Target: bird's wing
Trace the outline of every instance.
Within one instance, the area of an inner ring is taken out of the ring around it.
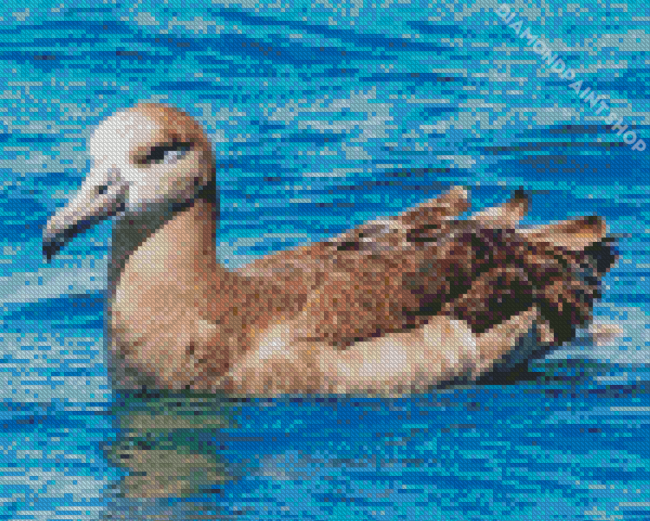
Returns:
[[[505,204],[463,219],[457,217],[470,207],[465,189],[453,189],[438,198],[428,201],[397,216],[371,221],[323,243],[314,244],[312,251],[325,261],[322,284],[308,297],[303,316],[302,335],[305,340],[322,340],[343,348],[361,340],[419,327],[436,314],[454,311],[449,306],[472,288],[472,284],[494,259],[495,247],[490,243],[497,230],[507,229],[514,233],[514,228],[525,213],[528,201],[521,192]]]
[[[575,328],[589,320],[594,299],[598,296],[598,272],[584,251],[602,240],[606,228],[601,220],[580,219],[528,230],[519,230],[515,227],[527,210],[528,200],[520,191],[505,204],[476,213],[463,220],[457,217],[469,208],[465,189],[454,189],[436,198],[395,216],[370,221],[331,239],[267,257],[247,268],[274,280],[284,287],[283,291],[302,294],[300,336],[303,340],[322,341],[344,348],[358,341],[419,327],[437,314],[446,314],[466,321],[477,335],[538,304],[557,342],[573,337]]]
[[[295,295],[304,293],[309,298],[312,292],[321,287],[333,277],[344,277],[354,272],[362,272],[365,277],[367,268],[373,272],[399,264],[404,253],[412,250],[417,243],[424,244],[426,236],[439,230],[443,221],[464,212],[469,206],[467,189],[454,188],[439,197],[425,202],[398,215],[365,222],[359,226],[323,242],[317,242],[265,256],[237,270],[242,275],[271,282],[278,286],[278,294],[282,293],[280,286]],[[397,274],[392,268],[393,277]]]

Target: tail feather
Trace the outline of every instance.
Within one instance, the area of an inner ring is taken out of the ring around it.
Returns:
[[[617,259],[619,254],[616,245],[615,240],[606,236],[603,240],[592,244],[585,248],[582,252],[586,259],[586,266],[591,269],[596,276],[600,277],[606,273],[613,266]]]
[[[607,232],[606,222],[603,218],[596,216],[586,216],[575,219],[568,220],[557,223],[521,230],[532,243],[544,243],[559,247],[569,251],[579,252],[584,250],[591,245],[604,239]]]
[[[553,243],[541,248],[539,244],[533,244],[531,249],[533,253],[528,259],[526,272],[534,283],[536,298],[539,302],[541,316],[549,323],[556,343],[560,344],[568,341],[575,337],[576,328],[585,326],[591,323],[594,303],[601,297],[601,278],[614,263],[617,257],[614,245],[606,238],[595,242],[591,242],[581,250],[571,250],[566,247],[566,243],[561,244]],[[571,245],[576,246],[575,240]]]
[[[613,240],[608,235],[605,220],[596,216],[581,217],[534,228],[514,228],[513,224],[526,213],[528,204],[524,194],[517,193],[513,199],[503,205],[483,211],[470,217],[476,228],[470,232],[471,239],[466,236],[457,239],[471,243],[474,281],[464,295],[447,306],[445,311],[467,321],[476,334],[481,334],[535,305],[540,313],[544,339],[560,344],[573,339],[578,327],[584,327],[591,321],[594,303],[601,297],[601,279],[618,258]],[[504,226],[493,226],[500,220]]]
[[[525,271],[534,288],[535,299],[539,306],[541,316],[549,325],[556,343],[562,343],[571,340],[575,335],[576,328],[585,326],[591,321],[594,303],[601,297],[601,278],[607,272],[617,259],[617,252],[612,239],[607,236],[607,227],[604,219],[597,216],[585,216],[539,227],[516,230],[522,242],[514,240],[513,248],[523,262]]]

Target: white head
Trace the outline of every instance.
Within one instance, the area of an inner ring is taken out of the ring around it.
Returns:
[[[192,201],[201,190],[214,180],[214,165],[210,145],[200,126],[189,115],[168,106],[156,104],[140,104],[132,108],[112,115],[96,129],[90,140],[91,170],[76,195],[49,219],[43,234],[43,250],[48,260],[72,237],[102,220],[116,215],[140,220],[144,217],[154,215],[171,215],[178,206]]]

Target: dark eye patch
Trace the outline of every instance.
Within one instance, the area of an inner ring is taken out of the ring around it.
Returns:
[[[153,146],[147,154],[138,162],[145,165],[155,163],[159,163],[163,161],[166,153],[176,151],[189,151],[191,148],[191,143],[187,142],[174,142]]]

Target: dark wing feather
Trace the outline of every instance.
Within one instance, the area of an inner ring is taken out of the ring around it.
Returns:
[[[601,237],[604,229],[601,221],[576,220],[534,230],[518,231],[507,217],[527,208],[527,199],[520,193],[502,207],[508,210],[502,220],[499,213],[481,212],[476,219],[462,220],[454,217],[468,209],[466,193],[463,189],[451,191],[397,216],[371,221],[331,239],[267,257],[247,267],[247,273],[273,278],[278,284],[277,295],[298,304],[301,315],[300,335],[304,340],[321,341],[343,348],[361,340],[418,327],[436,314],[447,314],[466,321],[475,333],[479,334],[537,304],[559,343],[572,338],[576,328],[590,321],[594,300],[599,297],[599,279],[616,257],[603,241],[581,243],[573,250],[569,239],[553,243],[554,234],[564,238],[582,234],[589,226],[600,227],[594,237]]]

